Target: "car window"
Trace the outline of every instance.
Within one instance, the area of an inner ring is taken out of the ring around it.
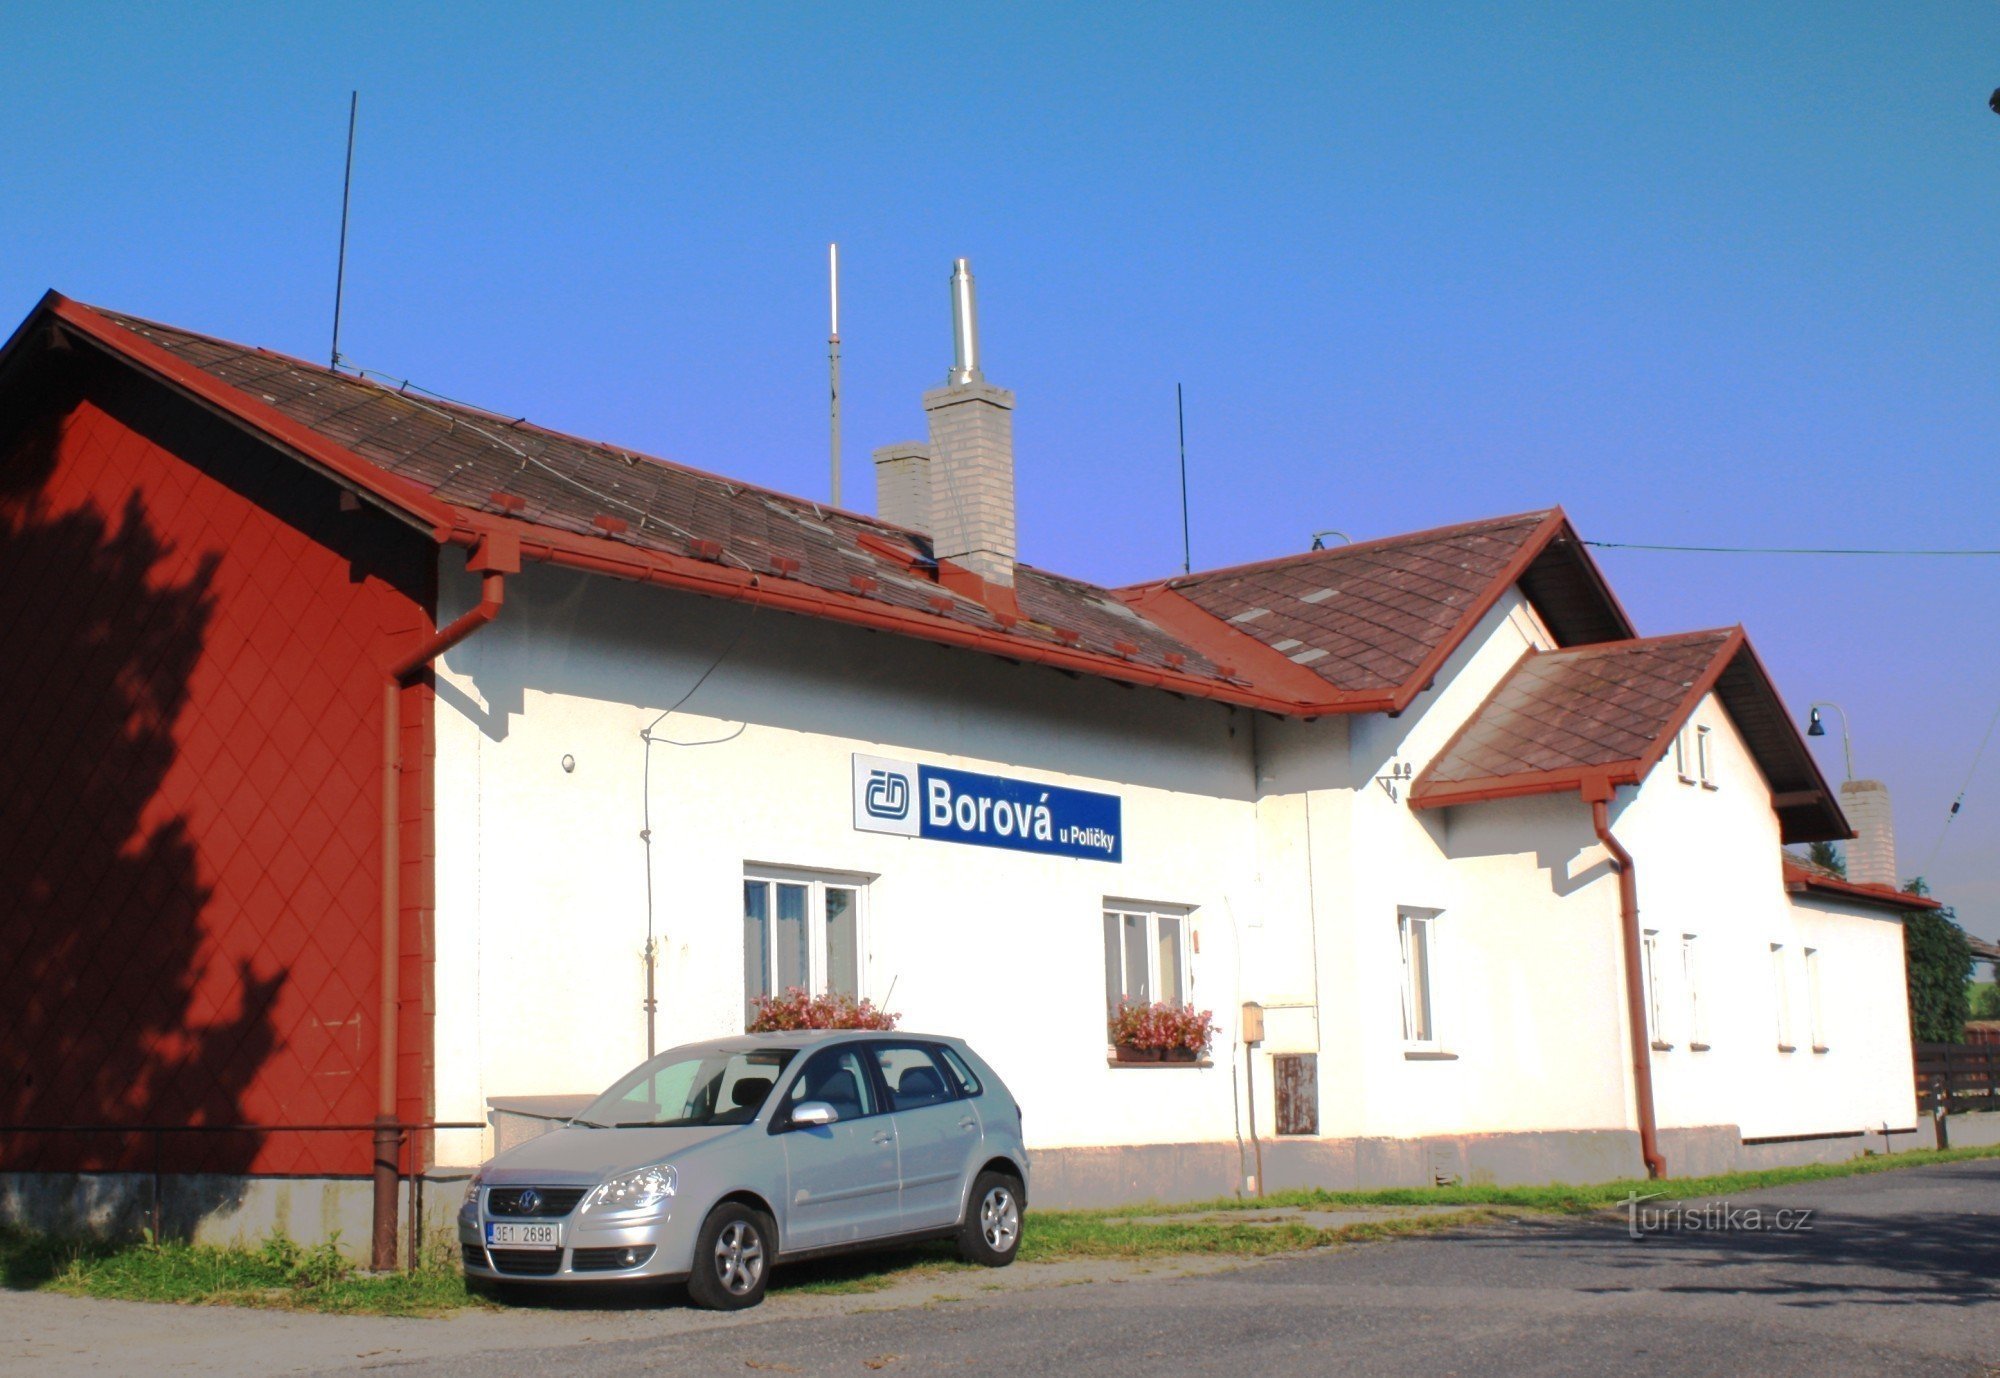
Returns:
[[[683,1126],[716,1126],[748,1123],[756,1117],[780,1075],[797,1054],[789,1049],[764,1049],[729,1053],[676,1048],[634,1069],[576,1116],[579,1122],[600,1127]]]
[[[874,1085],[858,1046],[842,1046],[820,1050],[808,1060],[787,1096],[787,1111],[806,1101],[820,1101],[831,1105],[840,1121],[856,1119],[879,1113]]]
[[[873,1046],[884,1083],[889,1087],[892,1111],[906,1111],[946,1102],[955,1098],[952,1082],[930,1048],[916,1044],[882,1043]]]
[[[953,1049],[947,1045],[938,1045],[937,1051],[951,1078],[956,1084],[959,1094],[968,1097],[976,1097],[982,1093],[982,1085],[965,1060]]]

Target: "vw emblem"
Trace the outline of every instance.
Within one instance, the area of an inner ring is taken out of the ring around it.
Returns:
[[[534,1188],[527,1188],[521,1192],[517,1199],[517,1211],[521,1214],[532,1215],[538,1212],[542,1200]]]

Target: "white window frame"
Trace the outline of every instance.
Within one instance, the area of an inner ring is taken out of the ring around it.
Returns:
[[[1439,941],[1441,910],[1411,906],[1399,906],[1397,913],[1397,933],[1400,958],[1399,979],[1403,1042],[1407,1054],[1439,1054],[1445,1049],[1438,1030],[1440,958]],[[1417,1037],[1418,976],[1422,979],[1428,1037]],[[1419,930],[1423,934],[1421,973],[1413,956],[1412,933]]]
[[[1718,782],[1715,776],[1715,736],[1710,726],[1702,725],[1695,728],[1695,748],[1696,770],[1700,785],[1706,789],[1713,790],[1718,788]]]
[[[1658,962],[1659,930],[1647,929],[1642,931],[1642,961],[1651,1047],[1657,1051],[1670,1051],[1674,1045],[1668,1038],[1664,1017],[1665,1012],[1661,994],[1661,975]]]
[[[1689,764],[1688,736],[1689,729],[1684,725],[1675,735],[1673,750],[1677,777],[1682,784],[1692,785],[1696,783]]]
[[[1821,959],[1820,950],[1813,947],[1803,948],[1811,1045],[1812,1051],[1817,1054],[1827,1053],[1828,1046],[1823,1018]]]
[[[855,998],[866,998],[869,960],[868,923],[870,876],[857,874],[746,862],[742,876],[743,884],[798,885],[807,889],[806,914],[807,936],[807,990],[814,997],[828,992],[828,969],[826,927],[826,891],[831,887],[855,892]],[[777,926],[774,891],[766,922],[766,968],[775,983]],[[783,995],[783,988],[762,992],[750,991],[746,975],[742,1004],[747,1014],[756,994]]]
[[[1789,984],[1787,977],[1784,943],[1770,943],[1776,1011],[1778,1051],[1786,1053],[1795,1051],[1796,1047],[1791,1038],[1792,1023]]]
[[[1122,938],[1123,920],[1128,917],[1144,918],[1146,931],[1145,949],[1147,966],[1146,982],[1154,1004],[1164,998],[1161,986],[1159,955],[1159,921],[1164,917],[1178,922],[1178,960],[1181,979],[1180,1004],[1192,1004],[1195,980],[1191,958],[1193,950],[1192,935],[1194,907],[1105,897],[1100,904],[1100,936],[1106,919],[1116,915],[1121,923],[1119,986],[1122,999],[1129,1000],[1133,996],[1125,987]],[[1108,965],[1105,974],[1106,1018],[1110,1019],[1115,1012],[1115,1004],[1110,1000],[1111,976]],[[1107,950],[1105,957],[1108,964],[1110,955]]]
[[[1700,996],[1701,977],[1699,935],[1684,932],[1681,936],[1681,967],[1686,999],[1688,1048],[1692,1051],[1706,1051],[1711,1046],[1705,1041]]]

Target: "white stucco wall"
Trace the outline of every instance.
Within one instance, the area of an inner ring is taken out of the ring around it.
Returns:
[[[1738,1124],[1749,1139],[1911,1126],[1915,1112],[1900,924],[1885,911],[1789,895],[1782,885],[1779,829],[1767,786],[1729,715],[1711,694],[1692,713],[1689,729],[1708,727],[1713,745],[1713,788],[1682,781],[1671,752],[1614,816],[1614,828],[1638,860],[1642,927],[1659,933],[1660,970],[1654,974],[1662,1016],[1653,1060],[1658,1113],[1662,1125]],[[1817,951],[1825,1052],[1814,1051],[1805,950]],[[1690,990],[1679,946],[1685,934],[1695,935],[1699,1030],[1690,1028]],[[1787,991],[1789,1052],[1780,1050],[1778,969]]]
[[[652,747],[652,873],[659,952],[659,1047],[742,1030],[742,878],[752,862],[866,877],[864,994],[902,1013],[905,1029],[947,1031],[971,1039],[1022,1099],[1033,1146],[1233,1139],[1235,1130],[1229,1059],[1237,1006],[1235,928],[1258,911],[1250,714],[770,612],[752,615],[719,603],[536,566],[510,582],[505,614],[445,659],[437,733],[438,1116],[483,1119],[486,1097],[594,1091],[644,1056],[645,849],[641,841],[644,749],[638,733],[708,673],[695,695],[656,730],[693,745]],[[850,757],[858,751],[1114,793],[1123,799],[1124,861],[1114,864],[856,832],[850,818]],[[1106,1066],[1101,904],[1110,897],[1193,909],[1192,999],[1222,1022],[1216,1068],[1131,1069]],[[439,1154],[468,1161],[487,1146],[447,1135]],[[459,579],[446,598],[471,595]]]
[[[1574,794],[1412,812],[1407,785],[1525,652],[1552,642],[1523,597],[1503,598],[1406,714],[1292,722],[804,619],[535,566],[512,580],[501,619],[445,657],[437,731],[438,1115],[484,1119],[487,1097],[593,1092],[644,1055],[645,761],[639,731],[694,691],[656,730],[650,791],[660,1047],[741,1030],[741,884],[746,863],[807,868],[866,879],[864,993],[903,1014],[903,1027],[967,1036],[1023,1100],[1031,1148],[1230,1142],[1244,1127],[1240,1001],[1267,1005],[1266,1040],[1254,1059],[1259,1132],[1274,1133],[1270,1055],[1318,1051],[1321,1136],[1332,1139],[1628,1129],[1632,1126],[1616,879]],[[1662,1000],[1675,1009],[1679,933],[1699,933],[1706,1052],[1677,1046],[1654,1054],[1663,1125],[1741,1124],[1752,1138],[1911,1121],[1900,929],[1857,908],[1794,902],[1780,886],[1777,828],[1761,778],[1717,703],[1697,716],[1717,731],[1719,789],[1701,790],[1659,773],[1614,804],[1614,825],[1639,862],[1642,915],[1673,957]],[[856,751],[1118,794],[1123,804],[1125,860],[1112,864],[857,832],[851,824],[850,759]],[[1133,1068],[1106,1065],[1101,904],[1109,898],[1192,908],[1191,1000],[1218,1016],[1213,1067]],[[1437,910],[1434,999],[1442,1056],[1411,1057],[1401,1029],[1399,905]],[[1819,949],[1828,1052],[1810,1051],[1802,967],[1794,1000],[1801,1052],[1776,1051],[1769,943]],[[490,1135],[441,1135],[441,1160],[470,1163],[490,1150]],[[445,614],[474,597],[470,578],[447,577]]]

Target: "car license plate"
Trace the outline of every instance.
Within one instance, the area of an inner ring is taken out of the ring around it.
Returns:
[[[487,1245],[529,1248],[559,1248],[561,1244],[561,1225],[553,1223],[516,1223],[488,1222],[487,1227]]]

